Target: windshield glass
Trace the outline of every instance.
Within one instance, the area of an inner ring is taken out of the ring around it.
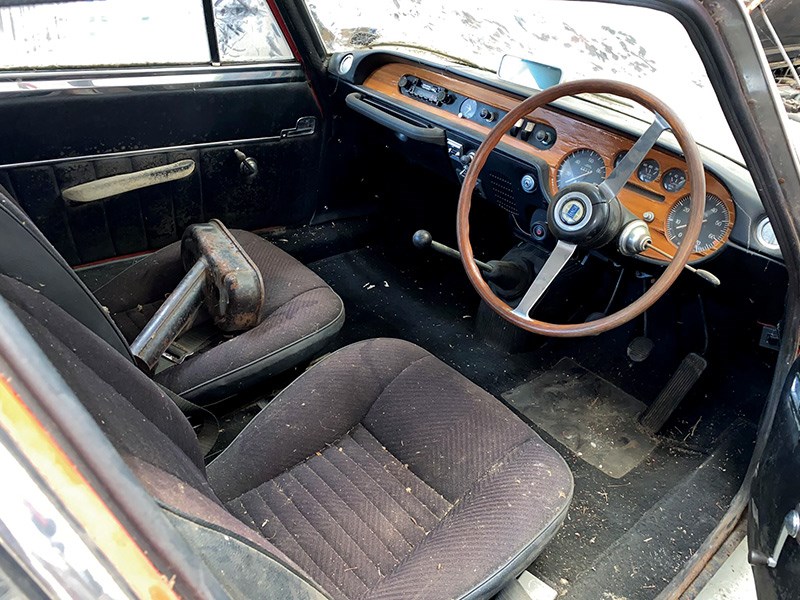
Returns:
[[[443,0],[340,0],[334,3],[321,0],[306,0],[328,52],[337,52],[368,47],[390,47],[394,45],[404,52],[434,52],[429,57],[444,62],[463,62],[495,73],[503,55],[507,53],[561,68],[564,81],[591,78],[607,78],[633,84],[646,89],[667,103],[687,125],[698,142],[740,162],[741,156],[702,63],[684,28],[671,15],[650,9],[602,3],[555,0],[505,0],[499,3],[480,0],[460,0],[457,4]],[[647,111],[631,104],[608,101],[609,106],[649,121],[651,117]]]

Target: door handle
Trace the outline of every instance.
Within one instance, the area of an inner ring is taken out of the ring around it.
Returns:
[[[67,188],[62,190],[62,197],[69,201],[83,203],[104,199],[126,192],[181,179],[189,176],[195,171],[195,161],[191,159],[185,159],[166,165],[158,166],[138,171],[106,177]]]
[[[750,564],[766,566],[772,568],[776,567],[783,548],[788,538],[797,540],[800,535],[800,512],[798,512],[800,505],[798,507],[789,511],[785,517],[780,531],[771,555],[767,556],[762,552],[755,550],[750,550],[748,558]]]

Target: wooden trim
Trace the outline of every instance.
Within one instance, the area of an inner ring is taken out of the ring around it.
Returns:
[[[524,153],[544,160],[549,166],[548,183],[551,196],[557,191],[556,178],[558,167],[566,156],[578,149],[589,148],[603,156],[607,172],[612,172],[614,158],[621,152],[629,150],[636,138],[582,118],[548,107],[541,107],[526,115],[528,119],[549,125],[557,131],[557,142],[548,150],[541,150],[508,134],[503,136],[503,142]],[[427,113],[452,122],[485,138],[492,128],[456,116],[438,107],[411,99],[399,93],[398,80],[402,75],[411,74],[504,111],[510,111],[520,103],[518,99],[499,91],[419,66],[391,63],[378,68],[365,79],[364,86],[389,97],[406,107],[418,112]],[[658,161],[660,168],[660,175],[654,182],[644,183],[634,177],[631,182],[644,189],[665,198],[665,202],[658,202],[627,187],[620,192],[619,199],[633,213],[640,217],[646,212],[651,211],[656,218],[649,224],[654,246],[673,255],[677,247],[667,239],[665,231],[667,217],[671,208],[678,200],[691,193],[692,187],[685,158],[655,147],[646,157]],[[706,191],[720,198],[730,213],[729,225],[722,238],[709,250],[691,255],[690,262],[713,255],[727,242],[735,219],[735,206],[730,193],[720,180],[705,171]],[[681,168],[687,175],[687,184],[677,193],[666,192],[661,185],[662,174],[673,168]],[[657,252],[649,250],[642,255],[657,262],[669,262]]]

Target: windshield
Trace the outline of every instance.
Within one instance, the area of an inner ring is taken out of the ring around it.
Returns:
[[[561,68],[564,81],[591,78],[607,78],[636,85],[652,93],[668,104],[686,124],[698,142],[740,162],[741,156],[702,63],[684,28],[670,15],[652,9],[603,3],[556,0],[505,0],[499,3],[480,0],[460,0],[457,4],[443,0],[340,0],[334,3],[322,0],[307,0],[309,9],[329,53],[367,47],[399,45],[398,49],[409,52],[411,46],[436,52],[430,57],[445,62],[463,62],[495,73],[503,55],[507,53]],[[626,102],[609,102],[609,106],[649,121],[653,118],[646,110]]]

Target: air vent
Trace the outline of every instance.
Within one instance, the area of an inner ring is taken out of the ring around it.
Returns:
[[[519,214],[516,204],[513,186],[512,182],[504,175],[494,171],[488,173],[487,182],[489,186],[490,199],[500,207],[515,216]]]

